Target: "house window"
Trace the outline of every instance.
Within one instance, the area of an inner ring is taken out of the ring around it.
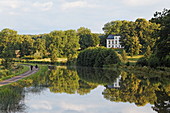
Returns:
[[[108,44],[110,44],[110,41],[108,41]]]

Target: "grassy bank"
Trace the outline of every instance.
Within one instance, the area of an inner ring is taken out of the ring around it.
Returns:
[[[43,80],[43,76],[46,76],[46,74],[48,71],[48,66],[46,65],[38,65],[39,69],[38,72],[35,73],[29,76],[18,81],[19,82],[12,83],[13,86],[15,86],[28,87],[32,85],[36,85],[40,84],[39,81],[40,83],[42,78]],[[33,65],[35,64],[31,64],[29,65]]]
[[[28,71],[29,69],[29,67],[24,65],[20,65],[18,69],[12,70],[3,69],[1,65],[0,70],[1,68],[0,73],[0,81],[8,79],[21,74]]]

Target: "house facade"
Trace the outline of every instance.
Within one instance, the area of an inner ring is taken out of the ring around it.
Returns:
[[[121,45],[120,38],[122,37],[119,35],[109,35],[106,40],[106,47],[109,48],[123,48]]]
[[[118,79],[117,77],[113,84],[109,85],[106,86],[109,88],[116,88],[116,89],[120,88],[121,79],[121,75],[119,75]]]

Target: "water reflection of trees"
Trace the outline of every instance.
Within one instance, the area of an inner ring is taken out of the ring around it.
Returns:
[[[169,102],[170,100],[170,89],[169,78],[161,77],[157,76],[155,77],[153,76],[139,75],[128,72],[122,72],[115,70],[96,68],[79,68],[75,69],[61,68],[57,68],[54,70],[50,70],[47,72],[43,72],[38,75],[34,76],[30,76],[30,77],[22,81],[16,83],[11,86],[3,87],[0,90],[0,112],[21,112],[25,110],[25,106],[23,102],[25,93],[33,93],[37,94],[41,93],[44,89],[49,88],[51,92],[58,93],[64,93],[73,94],[77,93],[81,95],[84,95],[89,93],[99,85],[103,85],[107,88],[103,91],[103,95],[105,99],[115,102],[127,102],[134,103],[138,106],[143,106],[149,103],[155,105],[151,108],[159,113],[168,113],[170,108]],[[116,80],[120,87],[112,87]]]
[[[60,69],[52,70],[50,71],[48,76],[49,78],[47,79],[49,79],[48,83],[50,87],[49,87],[51,92],[59,93],[63,93],[64,91],[64,93],[73,94],[76,92],[79,87],[79,82],[78,84],[79,78],[76,72],[77,71],[74,71],[66,69],[58,68]]]
[[[158,113],[166,113],[170,112],[167,110],[170,109],[170,103],[169,105],[170,97],[170,92],[169,87],[170,85],[167,84],[167,81],[163,82],[160,77],[160,79],[154,79],[156,80],[155,82],[152,76],[152,78],[144,76],[137,76],[131,73],[123,72],[122,71],[121,78],[120,88],[112,88],[106,87],[106,88],[103,92],[103,96],[108,100],[116,102],[127,102],[134,103],[138,106],[143,106],[147,104],[148,103],[156,105],[152,108],[156,111],[158,111]],[[164,79],[163,77],[162,79]]]
[[[24,111],[26,107],[24,103],[24,92],[23,88],[15,86],[7,86],[9,87],[4,87],[0,88],[0,112],[5,113],[11,113],[22,112]]]
[[[170,113],[170,92],[166,92],[164,88],[161,88],[161,90],[155,92],[157,97],[157,100],[155,102],[153,108],[152,106],[153,110],[154,110],[158,112],[159,113]]]
[[[113,70],[109,69],[96,68],[92,68],[84,67],[82,68],[77,68],[77,70],[78,74],[81,79],[82,80],[89,81],[87,82],[93,83],[100,84],[104,85],[111,84],[115,81],[118,76],[119,78],[120,72],[120,71]]]
[[[47,74],[48,78],[48,85],[50,89],[51,92],[60,93],[64,93],[73,94],[77,93],[81,95],[83,95],[89,93],[90,93],[91,90],[97,87],[97,85],[93,83],[91,83],[81,80],[80,79],[78,75],[76,70],[74,69],[58,68],[54,69],[56,70],[50,70],[48,76]]]

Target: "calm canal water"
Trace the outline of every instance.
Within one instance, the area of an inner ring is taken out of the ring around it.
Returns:
[[[36,76],[31,76],[25,80],[15,83],[9,86],[3,87],[0,88],[0,112],[9,113],[59,113],[169,113],[170,107],[170,83],[168,78],[152,76],[153,75],[135,74],[130,72],[114,70],[107,69],[93,68],[79,68],[57,67],[53,69],[43,72]]]

